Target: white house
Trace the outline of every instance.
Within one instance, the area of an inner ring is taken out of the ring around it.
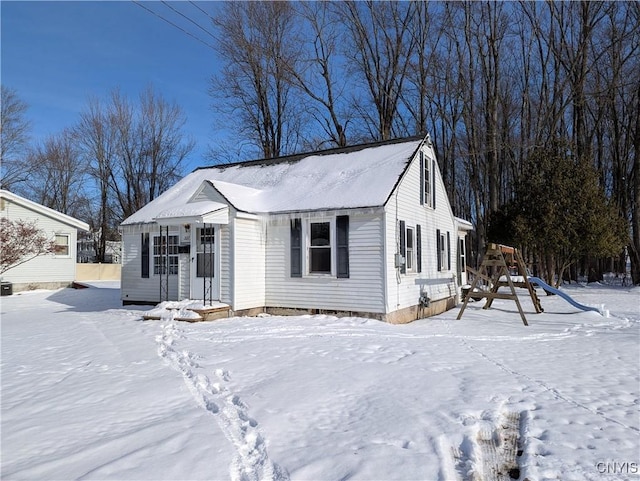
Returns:
[[[401,323],[446,310],[456,304],[461,283],[466,283],[464,260],[465,237],[472,225],[453,216],[429,136],[368,144],[298,155],[197,169],[121,224],[123,238],[122,299],[125,304],[191,299],[226,303],[234,315],[253,315],[260,312],[279,313],[345,313]]]
[[[12,283],[12,291],[17,292],[23,290],[35,288],[56,288],[69,286],[75,279],[76,273],[76,243],[78,230],[88,231],[90,227],[86,223],[5,190],[0,190],[0,216],[12,220],[24,220],[36,223],[37,227],[50,235],[57,245],[55,254],[43,255],[30,260],[9,270],[2,275],[2,281]]]

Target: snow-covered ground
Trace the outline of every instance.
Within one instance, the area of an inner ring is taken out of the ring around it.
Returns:
[[[29,292],[1,298],[1,479],[96,479],[127,480],[162,479],[387,480],[490,480],[497,459],[506,456],[507,446],[501,442],[510,423],[519,437],[517,462],[519,479],[603,480],[636,479],[640,476],[640,289],[599,286],[565,288],[582,304],[605,305],[611,317],[577,310],[559,298],[540,296],[545,313],[535,315],[529,299],[521,298],[531,326],[523,327],[513,301],[495,301],[491,310],[481,310],[481,303],[470,304],[461,320],[455,320],[459,309],[407,325],[391,325],[372,320],[320,316],[237,318],[206,323],[138,320],[144,308],[121,308],[117,284],[97,283],[90,289]]]

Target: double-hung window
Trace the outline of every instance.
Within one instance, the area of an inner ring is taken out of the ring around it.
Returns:
[[[400,274],[406,274],[407,272],[422,273],[422,247],[421,226],[419,223],[414,227],[407,227],[406,222],[401,220],[399,223],[399,231],[400,257],[402,261],[400,268]]]
[[[349,278],[349,216],[338,216],[334,219],[326,220],[311,220],[302,222],[302,219],[292,219],[291,224],[290,247],[290,257],[291,277],[303,277],[303,275],[334,275],[339,278]]]
[[[451,250],[450,245],[450,232],[442,232],[438,229],[436,232],[437,256],[437,263],[438,271],[451,270],[451,258],[450,254]]]
[[[406,269],[411,272],[415,270],[414,254],[415,250],[414,249],[415,244],[414,241],[414,229],[409,227],[406,230],[406,249],[405,253],[406,259]]]
[[[178,240],[179,236],[175,235],[170,235],[168,236],[154,236],[153,241],[153,255],[154,275],[165,274],[178,275]]]
[[[332,257],[331,222],[310,222],[309,227],[309,273],[314,274],[320,273],[323,274],[330,274],[332,271]]]
[[[55,246],[55,251],[54,249],[55,256],[62,257],[70,257],[70,245],[69,247],[70,242],[69,240],[70,236],[67,234],[56,234],[54,242]]]
[[[421,151],[419,155],[420,160],[419,164],[420,172],[420,204],[434,208],[436,208],[435,193],[435,172],[436,168],[435,164],[435,160],[430,159]]]

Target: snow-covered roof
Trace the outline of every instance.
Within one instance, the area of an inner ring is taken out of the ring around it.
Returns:
[[[467,220],[457,217],[455,217],[455,220],[458,225],[458,228],[461,230],[468,231],[473,230],[473,224]]]
[[[123,225],[154,222],[161,216],[166,216],[168,210],[188,209],[188,204],[203,200],[193,195],[208,184],[233,207],[239,211],[251,213],[278,213],[372,207],[383,206],[386,202],[409,163],[424,140],[422,137],[363,145],[271,159],[200,168],[188,175],[167,191],[124,221]]]
[[[52,218],[60,222],[81,230],[86,231],[90,230],[88,224],[73,217],[67,215],[25,198],[6,190],[0,190],[0,199],[6,199],[16,204],[45,216]]]

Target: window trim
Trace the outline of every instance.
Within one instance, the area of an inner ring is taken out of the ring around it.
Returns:
[[[331,218],[306,219],[303,235],[305,248],[305,258],[306,264],[303,269],[308,277],[336,277],[336,261],[335,257],[336,253],[336,246],[337,242],[336,237],[336,217]],[[325,223],[329,224],[329,247],[330,252],[329,256],[330,260],[330,271],[311,271],[311,250],[315,248],[327,249],[327,246],[311,246],[311,224],[323,224]]]
[[[168,275],[179,275],[179,254],[178,250],[179,246],[179,234],[169,234],[168,236],[164,236],[154,234],[152,243],[151,244],[152,252],[151,259],[153,276],[167,275],[167,272],[160,272],[161,265],[156,265],[156,260],[165,254],[162,253],[156,254],[156,247],[157,245],[156,240],[161,238],[168,237],[167,242],[167,249],[173,248],[176,249],[174,253],[169,253]],[[175,264],[172,264],[172,258],[175,258]],[[175,267],[175,272],[172,272],[172,267]],[[170,243],[173,238],[175,243]]]
[[[212,225],[207,225],[207,227],[201,226],[196,227],[195,234],[195,267],[196,271],[195,276],[196,279],[211,278],[215,278],[216,262],[216,228]],[[206,255],[212,263],[209,267],[210,271],[209,275],[207,275]],[[200,256],[202,256],[203,262],[202,268],[200,262]]]
[[[461,236],[458,236],[458,245],[457,268],[458,280],[461,285],[462,279],[462,274],[466,272],[466,245],[465,238]]]
[[[65,233],[54,233],[54,246],[55,244],[54,257],[62,259],[71,258],[71,234]],[[58,244],[58,237],[62,237],[66,238],[66,245]],[[66,246],[66,253],[57,253],[60,247],[65,248]]]
[[[288,262],[289,278],[325,278],[332,277],[338,279],[350,279],[350,215],[326,215],[317,217],[301,218],[292,218],[290,222],[288,251],[289,255]],[[330,249],[331,271],[311,271],[311,249],[322,247]],[[311,225],[323,223],[329,224],[329,246],[311,246]]]
[[[407,226],[406,228],[405,241],[405,256],[406,272],[411,273],[417,272],[416,265],[416,260],[415,256],[416,248],[416,241],[415,228]],[[411,239],[412,247],[409,246],[409,239]]]
[[[438,272],[447,271],[451,271],[451,248],[450,241],[451,237],[449,231],[442,231],[438,228],[436,231],[437,259]]]
[[[419,164],[420,172],[420,204],[431,208],[435,208],[434,197],[433,191],[435,188],[433,167],[434,169],[435,163],[427,157],[423,151],[420,151],[420,160]]]

